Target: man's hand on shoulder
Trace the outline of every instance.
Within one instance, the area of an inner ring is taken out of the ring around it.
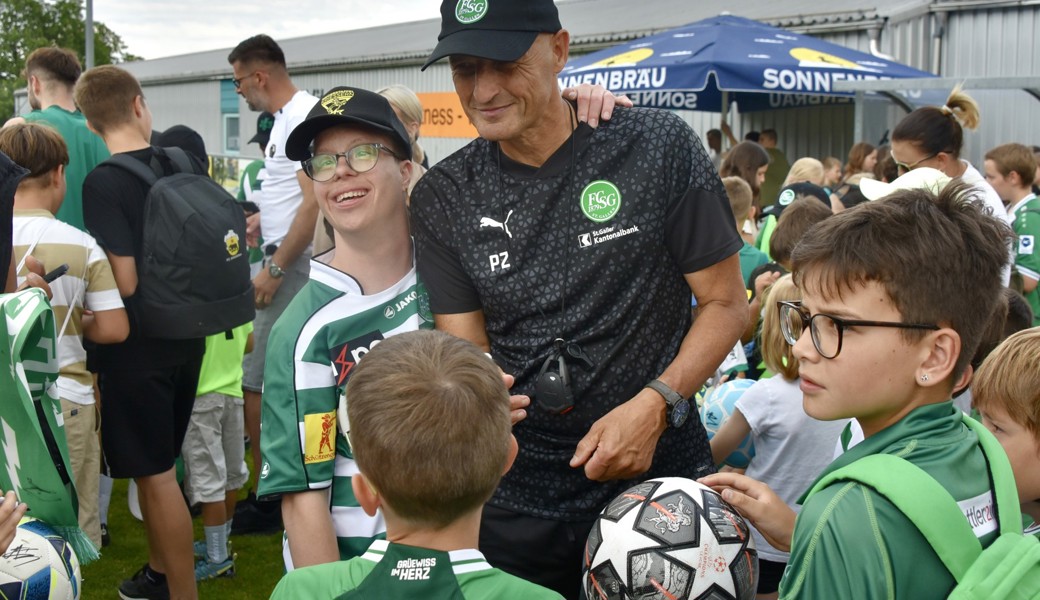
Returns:
[[[615,408],[594,423],[587,434],[578,444],[574,456],[569,463],[572,468],[584,467],[586,476],[591,480],[600,481],[630,478],[649,471],[658,441],[666,427],[666,404],[660,394],[652,390],[644,388],[633,398]]]
[[[602,86],[589,84],[582,84],[575,87],[566,88],[562,93],[564,98],[576,102],[577,108],[577,118],[579,122],[586,122],[593,128],[597,127],[600,120],[609,121],[616,106],[631,108],[634,104],[628,97],[623,95],[617,96]]]

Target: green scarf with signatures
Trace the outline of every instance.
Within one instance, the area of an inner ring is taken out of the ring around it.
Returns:
[[[53,312],[45,294],[36,288],[16,293],[0,295],[0,451],[4,465],[0,472],[0,491],[15,490],[18,500],[28,505],[28,515],[47,523],[69,542],[82,565],[99,558],[97,549],[78,525],[77,513],[78,505],[66,443],[60,402],[57,392],[58,362],[55,336],[56,330]]]

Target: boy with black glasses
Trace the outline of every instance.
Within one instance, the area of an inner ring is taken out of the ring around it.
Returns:
[[[782,303],[779,307],[785,336],[798,360],[805,413],[820,420],[856,417],[867,438],[834,461],[820,477],[874,454],[893,454],[924,470],[955,498],[983,548],[998,536],[988,465],[976,435],[950,401],[951,392],[963,377],[1002,291],[1001,268],[1007,261],[1011,231],[1004,223],[986,216],[963,184],[947,186],[937,197],[926,191],[906,190],[830,218],[810,230],[792,253],[792,268],[803,295],[802,303]],[[727,473],[707,477],[701,481],[716,488],[779,548],[790,547],[791,559],[780,585],[780,598],[946,598],[956,582],[920,531],[888,499],[869,486],[851,481],[836,481],[801,499],[804,506],[797,518],[766,485],[749,478]]]

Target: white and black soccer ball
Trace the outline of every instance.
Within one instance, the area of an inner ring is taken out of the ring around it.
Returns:
[[[608,504],[594,524],[586,543],[583,568],[583,584],[586,597],[590,600],[748,600],[755,598],[758,575],[758,556],[746,521],[720,495],[704,485],[685,478],[658,478],[641,483],[625,491]]]
[[[79,600],[82,582],[79,562],[71,546],[46,523],[32,518],[23,518],[18,527],[15,538],[0,558],[0,598],[9,598],[23,600]]]

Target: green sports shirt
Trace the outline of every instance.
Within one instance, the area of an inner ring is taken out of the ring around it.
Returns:
[[[875,600],[912,598],[916,600],[947,598],[956,582],[922,534],[895,506],[867,485],[842,481],[828,486],[806,500],[796,522],[788,565],[780,584],[780,599],[861,598]],[[895,424],[864,440],[833,461],[820,477],[868,455],[884,453],[898,455],[929,473],[954,496],[984,548],[997,538],[997,525],[987,465],[976,435],[962,423],[959,410],[949,401],[916,408]]]
[[[85,117],[79,111],[70,112],[59,106],[54,105],[42,110],[34,110],[23,117],[29,122],[43,122],[50,125],[58,131],[66,143],[70,161],[66,168],[65,174],[67,187],[63,203],[55,215],[57,219],[86,232],[83,214],[83,183],[88,173],[98,164],[108,158],[110,154],[102,139],[87,128]]]
[[[1013,220],[1012,226],[1017,237],[1016,244],[1015,269],[1022,275],[1035,280],[1040,280],[1040,250],[1036,249],[1036,244],[1040,239],[1040,200],[1034,193],[1017,202],[1010,210]],[[1040,326],[1040,284],[1033,291],[1024,295],[1033,311],[1033,326]]]
[[[281,580],[271,596],[271,600],[346,600],[384,598],[403,598],[453,600],[563,600],[557,593],[491,567],[479,551],[472,549],[445,552],[375,540],[363,555],[344,562],[331,563],[303,568],[290,572]]]
[[[418,283],[414,268],[394,286],[377,294],[365,295],[354,278],[323,263],[321,255],[311,261],[310,281],[301,289],[272,328],[267,345],[262,405],[261,469],[258,482],[258,496],[267,497],[288,493],[330,489],[330,509],[342,559],[360,555],[385,529],[381,515],[374,518],[366,515],[352,494],[351,477],[358,472],[345,438],[336,423],[341,394],[357,362],[376,344],[392,335],[433,326],[424,288]]]

